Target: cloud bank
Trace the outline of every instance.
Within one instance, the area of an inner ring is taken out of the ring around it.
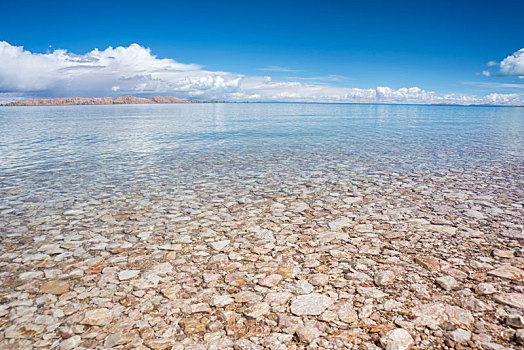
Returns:
[[[179,63],[172,59],[161,59],[152,54],[150,49],[134,43],[128,47],[110,47],[101,51],[96,49],[81,55],[58,49],[49,53],[33,53],[25,50],[20,46],[13,46],[6,42],[0,42],[0,101],[12,100],[33,97],[98,96],[167,94],[183,98],[241,101],[339,102],[421,103],[426,104],[523,104],[524,96],[517,94],[501,94],[493,93],[483,97],[454,95],[442,95],[416,87],[395,89],[387,87],[378,87],[374,89],[346,88],[300,82],[281,82],[272,80],[270,76],[250,76],[227,72],[205,70],[200,65]],[[515,62],[509,60],[507,64],[510,72],[521,71],[523,54],[515,55]],[[501,63],[501,71],[509,57]]]
[[[502,75],[514,76],[518,76],[524,79],[524,47],[511,55],[505,58],[500,64],[500,68],[499,73]]]

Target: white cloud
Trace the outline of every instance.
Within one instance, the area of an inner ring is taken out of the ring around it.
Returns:
[[[499,72],[501,75],[518,76],[524,76],[524,47],[511,55],[505,58],[500,64],[500,68]]]
[[[269,76],[248,76],[234,73],[204,70],[201,66],[193,64],[183,64],[171,59],[160,59],[153,55],[149,49],[136,44],[125,47],[108,48],[102,51],[95,49],[85,54],[80,55],[61,50],[43,54],[29,52],[18,46],[13,46],[6,42],[0,42],[0,101],[12,100],[30,97],[89,96],[110,96],[126,94],[144,95],[159,94],[168,94],[183,98],[214,99],[237,101],[296,101],[319,102],[373,102],[396,103],[425,103],[486,104],[490,103],[511,104],[523,104],[524,96],[513,94],[493,94],[483,97],[452,95],[441,95],[415,87],[396,89],[384,87],[373,89],[347,88],[328,85],[292,81],[282,82],[273,81]]]
[[[257,69],[261,71],[278,72],[289,72],[294,73],[299,72],[298,70],[288,69],[290,68],[275,65],[272,65],[261,68]]]

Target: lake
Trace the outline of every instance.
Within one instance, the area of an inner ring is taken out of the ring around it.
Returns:
[[[1,348],[110,348],[119,344],[132,348],[215,349],[250,348],[254,342],[270,349],[303,349],[310,341],[322,348],[372,348],[386,332],[399,327],[414,331],[396,330],[393,334],[423,349],[443,348],[445,336],[462,343],[470,339],[489,348],[518,349],[512,333],[498,319],[524,307],[524,222],[524,108],[394,105],[252,103],[225,103],[221,104],[194,104],[18,107],[0,107],[0,313],[3,334]]]

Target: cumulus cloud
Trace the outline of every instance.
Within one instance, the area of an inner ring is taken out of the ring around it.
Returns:
[[[172,59],[161,59],[152,54],[150,49],[134,44],[127,47],[108,48],[104,50],[95,49],[87,53],[79,55],[63,50],[58,50],[48,53],[32,53],[19,46],[13,46],[6,42],[0,42],[0,100],[11,100],[30,97],[95,96],[168,94],[183,98],[206,99],[217,99],[235,101],[285,101],[308,102],[367,102],[436,104],[441,103],[470,104],[522,104],[524,96],[513,94],[493,94],[483,97],[452,95],[441,95],[415,87],[395,89],[388,87],[379,87],[372,89],[349,88],[295,81],[282,82],[273,80],[268,76],[250,76],[227,72],[205,70],[200,65],[180,63]]]
[[[516,76],[520,76],[520,77],[524,76],[524,47],[511,55],[505,58],[500,64],[500,68],[499,72],[501,75]]]

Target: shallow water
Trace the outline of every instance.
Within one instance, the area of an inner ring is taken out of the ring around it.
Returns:
[[[249,187],[252,181],[290,181],[321,176],[326,179],[346,179],[378,173],[429,173],[475,167],[522,169],[524,157],[524,108],[337,104],[247,104],[197,104],[13,107],[0,109],[0,188],[2,210],[16,210],[21,200],[41,203],[91,197],[100,193],[113,194],[162,188],[176,191],[193,188],[196,184],[216,186],[222,184],[238,188]]]
[[[166,348],[186,349],[248,347],[247,339],[275,349],[305,349],[307,345],[281,322],[293,314],[321,325],[322,333],[314,342],[322,349],[360,349],[362,341],[378,343],[377,330],[383,333],[395,324],[411,329],[417,349],[444,349],[442,330],[425,328],[427,318],[472,331],[474,340],[514,350],[519,347],[499,320],[523,304],[524,241],[524,108],[298,104],[182,104],[178,105],[146,105],[22,107],[0,108],[0,329],[0,348],[110,348],[118,340],[128,348]],[[481,280],[507,295],[478,293]],[[443,274],[458,288],[438,288],[436,277]],[[321,304],[321,311],[297,310],[299,303],[308,308]],[[378,273],[391,276],[388,283],[377,282]],[[332,308],[313,318],[332,302]],[[443,319],[444,312],[453,312],[453,317]],[[308,293],[309,302],[298,301]]]

